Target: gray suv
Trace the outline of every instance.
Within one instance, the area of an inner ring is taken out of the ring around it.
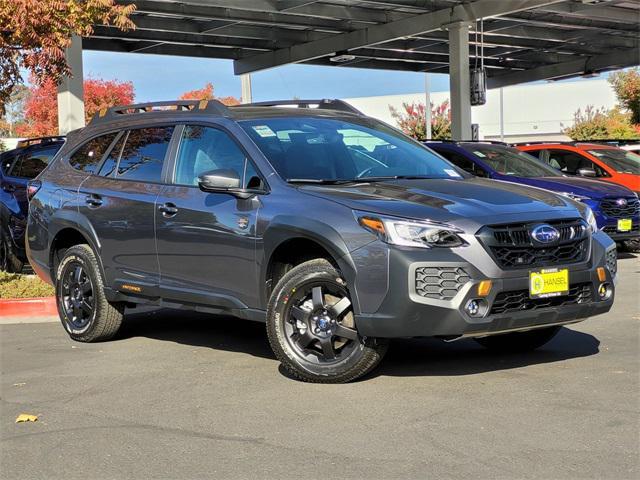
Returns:
[[[562,326],[608,311],[612,307],[616,269],[615,243],[598,230],[588,206],[540,189],[473,177],[390,126],[367,117],[340,100],[269,102],[228,108],[215,101],[180,101],[118,107],[101,112],[86,128],[73,132],[47,169],[29,185],[28,257],[38,275],[55,286],[61,323],[73,339],[86,342],[110,339],[119,330],[125,308],[141,304],[225,314],[266,323],[267,334],[275,355],[293,376],[310,382],[347,382],[366,374],[380,362],[392,337],[475,338],[482,346],[502,351],[526,351],[546,344]]]

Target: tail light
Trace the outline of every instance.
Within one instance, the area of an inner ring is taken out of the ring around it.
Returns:
[[[36,194],[40,189],[42,185],[41,181],[33,180],[28,182],[26,194],[27,194],[27,199],[30,201]]]

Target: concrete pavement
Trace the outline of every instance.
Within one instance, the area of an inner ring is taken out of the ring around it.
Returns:
[[[285,377],[270,350],[261,324],[184,312],[165,312],[130,315],[116,341],[99,344],[75,344],[56,323],[1,325],[0,473],[3,479],[210,478],[545,478],[631,479],[640,477],[640,333],[640,261],[629,255],[620,260],[621,279],[613,311],[565,329],[546,347],[531,354],[502,356],[489,353],[470,340],[448,344],[435,340],[403,340],[394,342],[382,365],[364,380],[348,385],[309,385]],[[38,422],[14,424],[15,417],[21,412],[40,415]]]

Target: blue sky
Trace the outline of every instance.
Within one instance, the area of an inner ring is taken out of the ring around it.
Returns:
[[[84,76],[133,82],[138,102],[175,99],[185,91],[201,88],[209,81],[214,85],[216,96],[240,96],[240,79],[233,74],[232,61],[225,60],[89,51],[85,51],[83,57]],[[253,101],[294,98],[338,98],[382,95],[424,91],[424,74],[420,73],[299,65],[289,65],[252,74]],[[448,75],[435,74],[430,77],[431,91],[448,91]]]

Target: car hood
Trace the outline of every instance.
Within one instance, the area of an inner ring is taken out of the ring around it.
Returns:
[[[424,219],[454,223],[458,219],[492,219],[497,223],[497,216],[516,215],[520,218],[530,213],[543,212],[550,216],[557,215],[564,211],[576,216],[580,215],[576,202],[553,193],[512,183],[478,178],[457,179],[436,179],[402,180],[335,186],[306,185],[299,188],[305,193],[331,200],[357,210],[407,218]]]
[[[501,180],[532,186],[549,190],[556,192],[565,192],[597,199],[613,196],[628,196],[633,194],[626,187],[602,181],[577,177],[538,177],[534,178],[522,177],[501,177]]]

